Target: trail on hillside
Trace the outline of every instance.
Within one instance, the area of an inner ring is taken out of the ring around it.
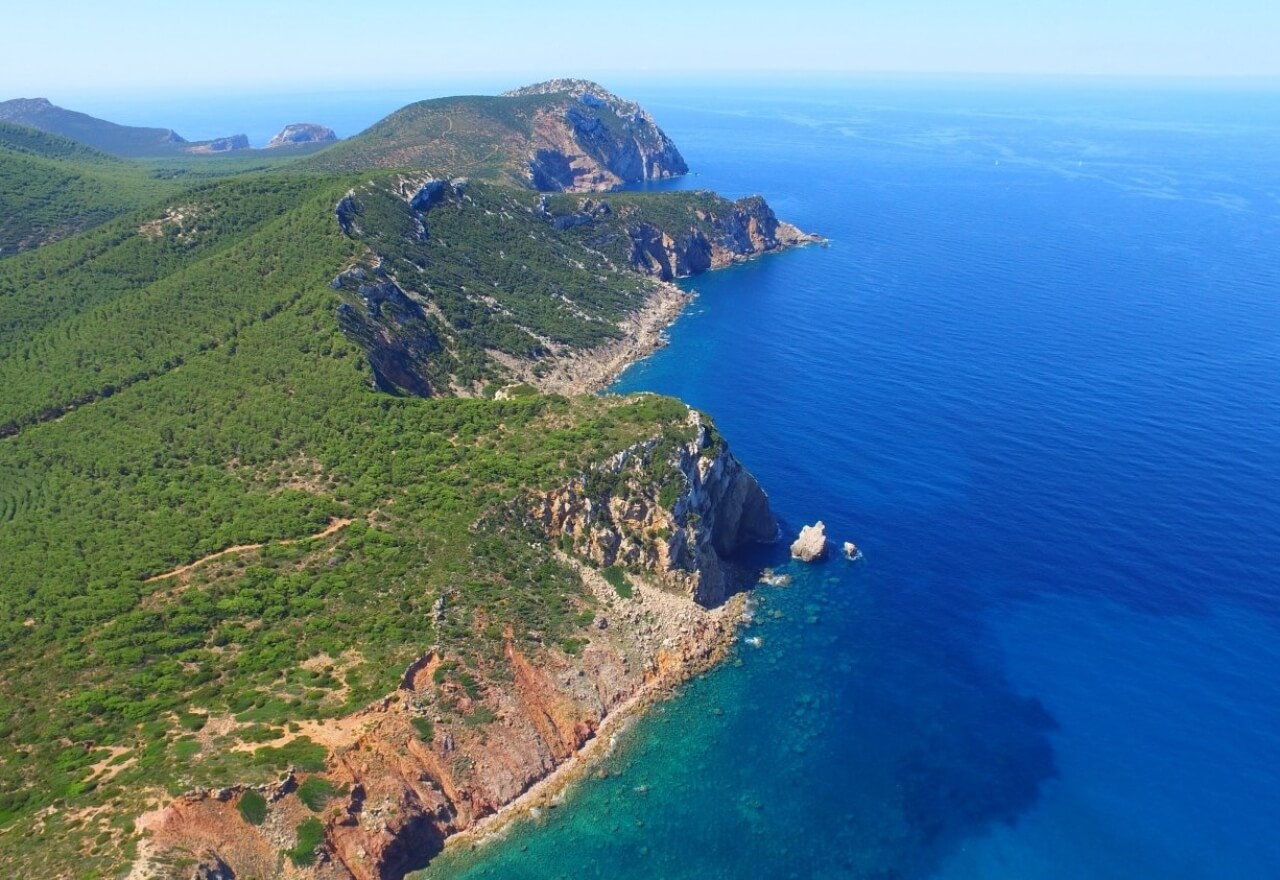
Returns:
[[[236,545],[211,554],[165,573],[147,578],[143,583],[150,583],[184,575],[207,563],[223,557],[248,551],[260,549],[271,544],[278,546],[288,546],[307,540],[316,540],[328,537],[351,524],[353,519],[334,518],[324,530],[309,536],[272,542]]]

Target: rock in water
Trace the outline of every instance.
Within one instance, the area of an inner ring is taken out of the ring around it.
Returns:
[[[803,527],[799,536],[790,548],[792,558],[805,562],[810,562],[825,558],[827,551],[827,542],[824,522],[818,521],[815,525]]]
[[[843,551],[847,559],[854,561],[861,558],[861,552],[858,548],[855,543],[847,541],[843,543]]]

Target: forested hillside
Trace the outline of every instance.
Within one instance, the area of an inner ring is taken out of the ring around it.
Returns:
[[[674,248],[708,240],[737,259],[778,243],[735,239],[744,208],[709,194],[625,195],[614,204],[549,201],[529,190],[402,171],[323,173],[286,165],[201,181],[199,165],[129,164],[54,136],[4,125],[0,169],[28,186],[6,188],[6,231],[34,249],[0,262],[0,874],[29,877],[115,877],[138,855],[137,815],[193,788],[261,785],[291,770],[315,775],[332,755],[298,726],[314,719],[343,719],[394,691],[407,666],[431,651],[435,708],[413,724],[425,744],[437,723],[483,742],[511,685],[510,656],[571,666],[594,639],[600,596],[585,587],[573,541],[555,542],[529,515],[531,499],[633,454],[654,472],[594,485],[601,503],[640,491],[673,506],[686,477],[665,469],[709,435],[678,401],[659,398],[561,397],[522,383],[619,341],[662,286],[645,238],[654,232]],[[307,865],[328,838],[300,825],[279,858]],[[637,528],[634,540],[651,549],[672,536],[668,526]],[[180,857],[151,867],[188,877]],[[622,567],[608,575],[630,597]]]

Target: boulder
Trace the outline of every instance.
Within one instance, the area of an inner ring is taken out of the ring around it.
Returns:
[[[827,551],[827,541],[824,522],[818,521],[815,525],[803,527],[796,541],[792,544],[790,549],[792,557],[804,562],[811,562],[825,558]]]

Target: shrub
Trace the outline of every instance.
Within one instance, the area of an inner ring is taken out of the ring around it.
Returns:
[[[294,847],[285,853],[295,866],[302,867],[308,866],[314,863],[316,856],[315,850],[324,839],[324,827],[319,819],[313,817],[300,822],[296,829],[297,841]]]
[[[243,818],[249,823],[256,826],[262,824],[266,817],[267,811],[267,803],[265,797],[255,790],[247,790],[241,797],[237,804],[237,808]]]
[[[298,790],[298,796],[307,807],[314,812],[320,812],[337,791],[334,785],[328,780],[318,776],[310,776],[300,786]]]
[[[630,583],[627,578],[624,570],[620,566],[614,566],[610,566],[602,570],[601,574],[610,585],[613,586],[618,595],[624,598],[629,598],[634,594]]]

